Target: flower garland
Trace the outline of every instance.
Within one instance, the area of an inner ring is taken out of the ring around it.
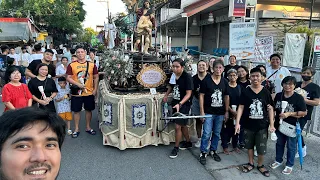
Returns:
[[[128,83],[128,79],[132,77],[134,75],[133,70],[133,66],[132,59],[126,54],[124,54],[124,52],[120,50],[106,50],[102,55],[102,65],[104,69],[105,74],[105,78],[109,83],[119,87],[126,87]]]

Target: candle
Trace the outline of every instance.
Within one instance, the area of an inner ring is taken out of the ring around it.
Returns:
[[[131,52],[133,52],[134,51],[133,42],[134,41],[133,34],[131,34]]]

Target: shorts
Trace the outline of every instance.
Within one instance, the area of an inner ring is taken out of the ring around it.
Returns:
[[[72,112],[66,112],[62,113],[58,113],[58,114],[63,120],[70,121],[73,119],[72,116]]]
[[[191,110],[191,114],[196,116],[200,115],[200,110],[199,99],[198,99],[194,97],[193,96]]]
[[[181,106],[179,112],[186,115],[189,115],[191,105],[185,105],[185,104]],[[173,121],[175,122],[175,123],[181,126],[186,126],[188,123],[189,119],[177,119]],[[173,107],[173,113],[177,112],[176,111],[175,107],[174,109]]]
[[[268,135],[268,129],[263,129],[256,132],[248,130],[249,129],[244,129],[244,136],[245,148],[248,149],[254,149],[254,146],[256,146],[257,154],[260,155],[264,155],[266,154]]]
[[[93,95],[88,95],[90,96],[72,96],[71,99],[71,111],[76,112],[80,112],[82,109],[83,106],[85,110],[89,111],[93,111],[95,108],[95,99]]]

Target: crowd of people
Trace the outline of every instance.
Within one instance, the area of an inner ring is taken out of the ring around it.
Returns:
[[[80,132],[79,125],[81,111],[85,109],[86,125],[86,132],[92,135],[96,135],[96,131],[91,128],[90,124],[92,117],[92,112],[95,108],[95,95],[97,94],[99,77],[98,75],[99,59],[96,55],[96,51],[92,49],[88,52],[83,46],[77,46],[75,50],[67,46],[64,53],[60,55],[61,57],[57,56],[57,52],[51,44],[46,50],[41,44],[35,44],[31,50],[32,54],[28,54],[29,47],[21,47],[21,54],[15,54],[15,48],[6,46],[6,45],[1,46],[1,52],[0,61],[2,66],[0,76],[1,80],[4,82],[2,88],[2,100],[5,106],[5,111],[18,109],[32,106],[49,112],[56,113],[64,120],[67,121],[67,133],[74,138],[78,137]],[[75,129],[71,130],[70,120],[75,121]],[[72,118],[72,111],[74,115]]]
[[[273,169],[277,168],[283,164],[283,159],[285,146],[287,146],[287,161],[282,173],[287,175],[292,172],[295,157],[299,157],[297,150],[297,138],[295,133],[295,127],[298,121],[302,129],[311,118],[312,111],[314,106],[318,106],[320,102],[320,87],[316,84],[312,82],[312,78],[315,74],[315,70],[311,67],[304,67],[301,72],[302,81],[299,83],[286,67],[281,66],[281,57],[277,53],[270,56],[270,66],[258,65],[250,70],[244,65],[237,65],[235,56],[230,56],[229,59],[230,64],[224,66],[224,62],[220,59],[212,59],[208,62],[200,60],[197,64],[197,74],[192,77],[184,71],[184,61],[181,59],[174,59],[171,66],[176,80],[170,80],[170,84],[164,98],[164,102],[166,102],[171,92],[173,97],[172,104],[173,110],[187,115],[190,113],[203,118],[196,119],[196,129],[198,139],[194,146],[200,149],[200,156],[199,160],[202,165],[206,164],[207,155],[210,155],[215,161],[220,162],[221,158],[217,152],[220,138],[224,154],[229,154],[228,144],[232,144],[234,152],[239,153],[242,148],[248,149],[248,163],[242,165],[240,169],[245,173],[249,172],[255,168],[254,161],[254,156],[258,156],[258,161],[257,168],[263,176],[269,177],[270,173],[268,169],[264,164],[264,156],[267,152],[267,142],[269,135],[269,130],[276,138],[276,159],[267,166]],[[192,147],[187,127],[188,119],[179,119],[175,124],[176,139],[174,148],[170,154],[170,158],[177,158],[179,151]],[[303,156],[306,156],[306,146],[303,142]],[[183,135],[186,141],[181,141]],[[287,102],[284,108],[283,102]]]
[[[175,112],[207,117],[196,119],[197,141],[194,146],[201,149],[199,160],[202,165],[206,164],[208,154],[218,163],[222,160],[217,151],[220,139],[224,154],[230,154],[228,147],[231,143],[234,152],[239,153],[242,148],[248,149],[248,162],[241,166],[241,172],[248,173],[254,169],[254,154],[258,157],[257,169],[265,176],[269,177],[270,173],[264,161],[264,156],[267,152],[267,143],[269,132],[276,136],[276,159],[267,166],[274,169],[286,164],[282,172],[287,175],[292,172],[295,158],[299,156],[297,152],[297,137],[287,129],[294,127],[298,121],[302,129],[311,118],[313,107],[320,104],[320,87],[311,81],[316,71],[311,67],[304,67],[301,72],[302,82],[297,82],[296,78],[292,76],[287,68],[281,66],[281,57],[277,54],[273,54],[270,58],[270,68],[260,65],[249,70],[246,66],[237,64],[235,55],[229,57],[230,64],[224,66],[224,62],[220,59],[212,59],[208,62],[201,60],[197,63],[197,74],[192,77],[184,69],[185,62],[179,58],[172,60],[172,70],[175,78],[171,80],[163,99],[166,103],[172,93],[172,100],[171,104]],[[95,108],[95,99],[98,89],[99,74],[98,70],[99,60],[94,51],[87,52],[85,48],[79,46],[75,50],[68,47],[62,58],[56,56],[56,52],[51,49],[42,49],[40,45],[35,45],[32,50],[33,54],[28,55],[29,47],[22,47],[21,55],[14,55],[14,49],[7,46],[1,46],[0,66],[0,76],[5,85],[2,88],[2,100],[5,106],[5,112],[0,119],[0,134],[2,164],[0,177],[11,179],[22,179],[27,175],[41,175],[46,174],[56,178],[60,166],[61,152],[61,147],[66,133],[76,139],[80,134],[80,111],[85,110],[86,127],[85,131],[93,136],[97,133],[91,126],[92,112]],[[35,156],[33,165],[20,172],[13,171],[14,162],[22,164],[30,159],[30,154],[17,153],[14,149],[21,149],[30,148],[29,143],[37,145],[33,147],[47,147],[45,153],[53,153],[57,160],[49,165],[44,162],[43,156]],[[180,119],[175,121],[175,144],[169,158],[176,158],[180,151],[193,147],[188,130],[188,119]],[[307,154],[305,142],[303,142],[303,157]],[[284,163],[285,145],[287,148],[286,163]],[[71,130],[71,119],[75,124],[75,129]],[[6,157],[16,157],[14,160]],[[37,167],[44,167],[40,171]],[[284,101],[287,105],[283,108]],[[181,141],[183,136],[186,141]]]

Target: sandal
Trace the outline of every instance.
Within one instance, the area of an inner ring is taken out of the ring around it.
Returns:
[[[229,155],[230,153],[228,150],[228,148],[224,148],[223,150],[224,154]]]
[[[242,172],[247,173],[253,170],[254,169],[254,165],[250,163],[249,163],[242,165]]]
[[[96,133],[97,132],[92,129],[89,130],[86,130],[86,132],[92,135],[95,135]]]
[[[72,138],[77,138],[79,136],[80,132],[73,132],[72,134]]]
[[[262,166],[257,166],[257,168],[261,174],[265,176],[265,177],[269,177],[270,176],[270,172],[266,169],[264,165],[260,165]],[[264,169],[265,169],[265,171],[261,171]]]
[[[283,164],[276,161],[275,160],[272,164],[271,163],[269,167],[273,169],[275,169],[282,165]]]
[[[290,175],[292,171],[293,168],[291,167],[286,166],[284,170],[281,172],[286,175]]]

